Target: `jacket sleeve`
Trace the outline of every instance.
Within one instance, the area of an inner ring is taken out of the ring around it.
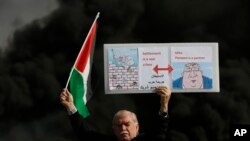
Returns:
[[[159,124],[158,122],[159,126],[158,124],[159,128],[159,131],[156,131],[159,133],[156,133],[156,138],[159,138],[159,140],[166,141],[167,132],[169,120],[169,117],[164,117],[159,115],[158,117],[159,119]]]
[[[73,129],[76,134],[76,135],[80,141],[81,140],[87,141],[90,140],[99,140],[103,135],[95,131],[93,127],[91,126],[90,125],[88,121],[89,121],[88,117],[86,118],[84,118],[77,112],[69,116],[70,121]]]
[[[137,139],[139,140],[148,141],[166,141],[167,131],[169,121],[169,117],[165,117],[158,115],[156,118],[155,124],[153,128],[144,133],[140,134]]]

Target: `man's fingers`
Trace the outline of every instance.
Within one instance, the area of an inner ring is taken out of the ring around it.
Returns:
[[[65,88],[64,88],[61,93],[61,95],[65,96],[69,96],[70,94],[70,92]]]
[[[67,94],[62,92],[60,95],[60,100],[61,98],[65,99],[67,95],[65,95]]]
[[[155,90],[158,95],[166,97],[164,96],[167,96],[171,94],[171,93],[170,89],[168,87],[164,86],[159,86],[161,87],[156,88],[156,90]]]
[[[66,100],[66,96],[62,95],[60,97],[60,101],[65,101]]]
[[[68,89],[63,89],[59,97],[60,97],[60,101],[65,101],[69,95],[68,91],[66,90]]]

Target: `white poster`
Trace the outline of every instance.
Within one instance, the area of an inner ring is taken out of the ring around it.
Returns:
[[[173,89],[191,89],[195,90],[204,89],[212,89],[213,87],[212,83],[213,79],[213,68],[212,63],[213,65],[212,58],[212,48],[210,47],[203,46],[199,47],[172,47],[171,50],[171,63],[174,69],[173,73],[172,74],[172,85]]]
[[[166,48],[159,48],[153,47],[151,48],[139,48],[139,77],[139,88],[142,90],[154,90],[157,86],[162,85],[167,86],[169,82],[169,74],[167,73],[171,72],[171,66],[169,66],[168,62],[168,49]]]
[[[110,94],[117,94],[148,93],[152,93],[156,87],[163,86],[167,86],[171,88],[173,92],[179,93],[194,92],[219,92],[220,89],[219,84],[219,76],[218,43],[165,43],[161,44],[104,44],[104,61],[105,71],[104,69],[105,77],[105,93]]]
[[[109,86],[109,90],[129,90],[138,89],[139,78],[138,71],[138,49],[136,48],[109,48],[108,51],[108,74]]]

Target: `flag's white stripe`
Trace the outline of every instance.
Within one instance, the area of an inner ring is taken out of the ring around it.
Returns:
[[[87,96],[86,98],[87,93],[88,85],[87,87],[89,73],[90,71],[90,58],[89,56],[87,62],[84,72],[82,73],[84,84],[84,90],[85,88],[83,99],[86,105],[87,101]]]

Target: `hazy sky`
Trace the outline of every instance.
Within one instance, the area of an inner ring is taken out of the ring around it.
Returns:
[[[0,48],[2,48],[6,46],[9,39],[10,41],[11,37],[11,36],[14,31],[19,28],[33,21],[33,20],[41,18],[47,15],[57,8],[58,4],[57,5],[57,0],[1,0],[0,3]]]

